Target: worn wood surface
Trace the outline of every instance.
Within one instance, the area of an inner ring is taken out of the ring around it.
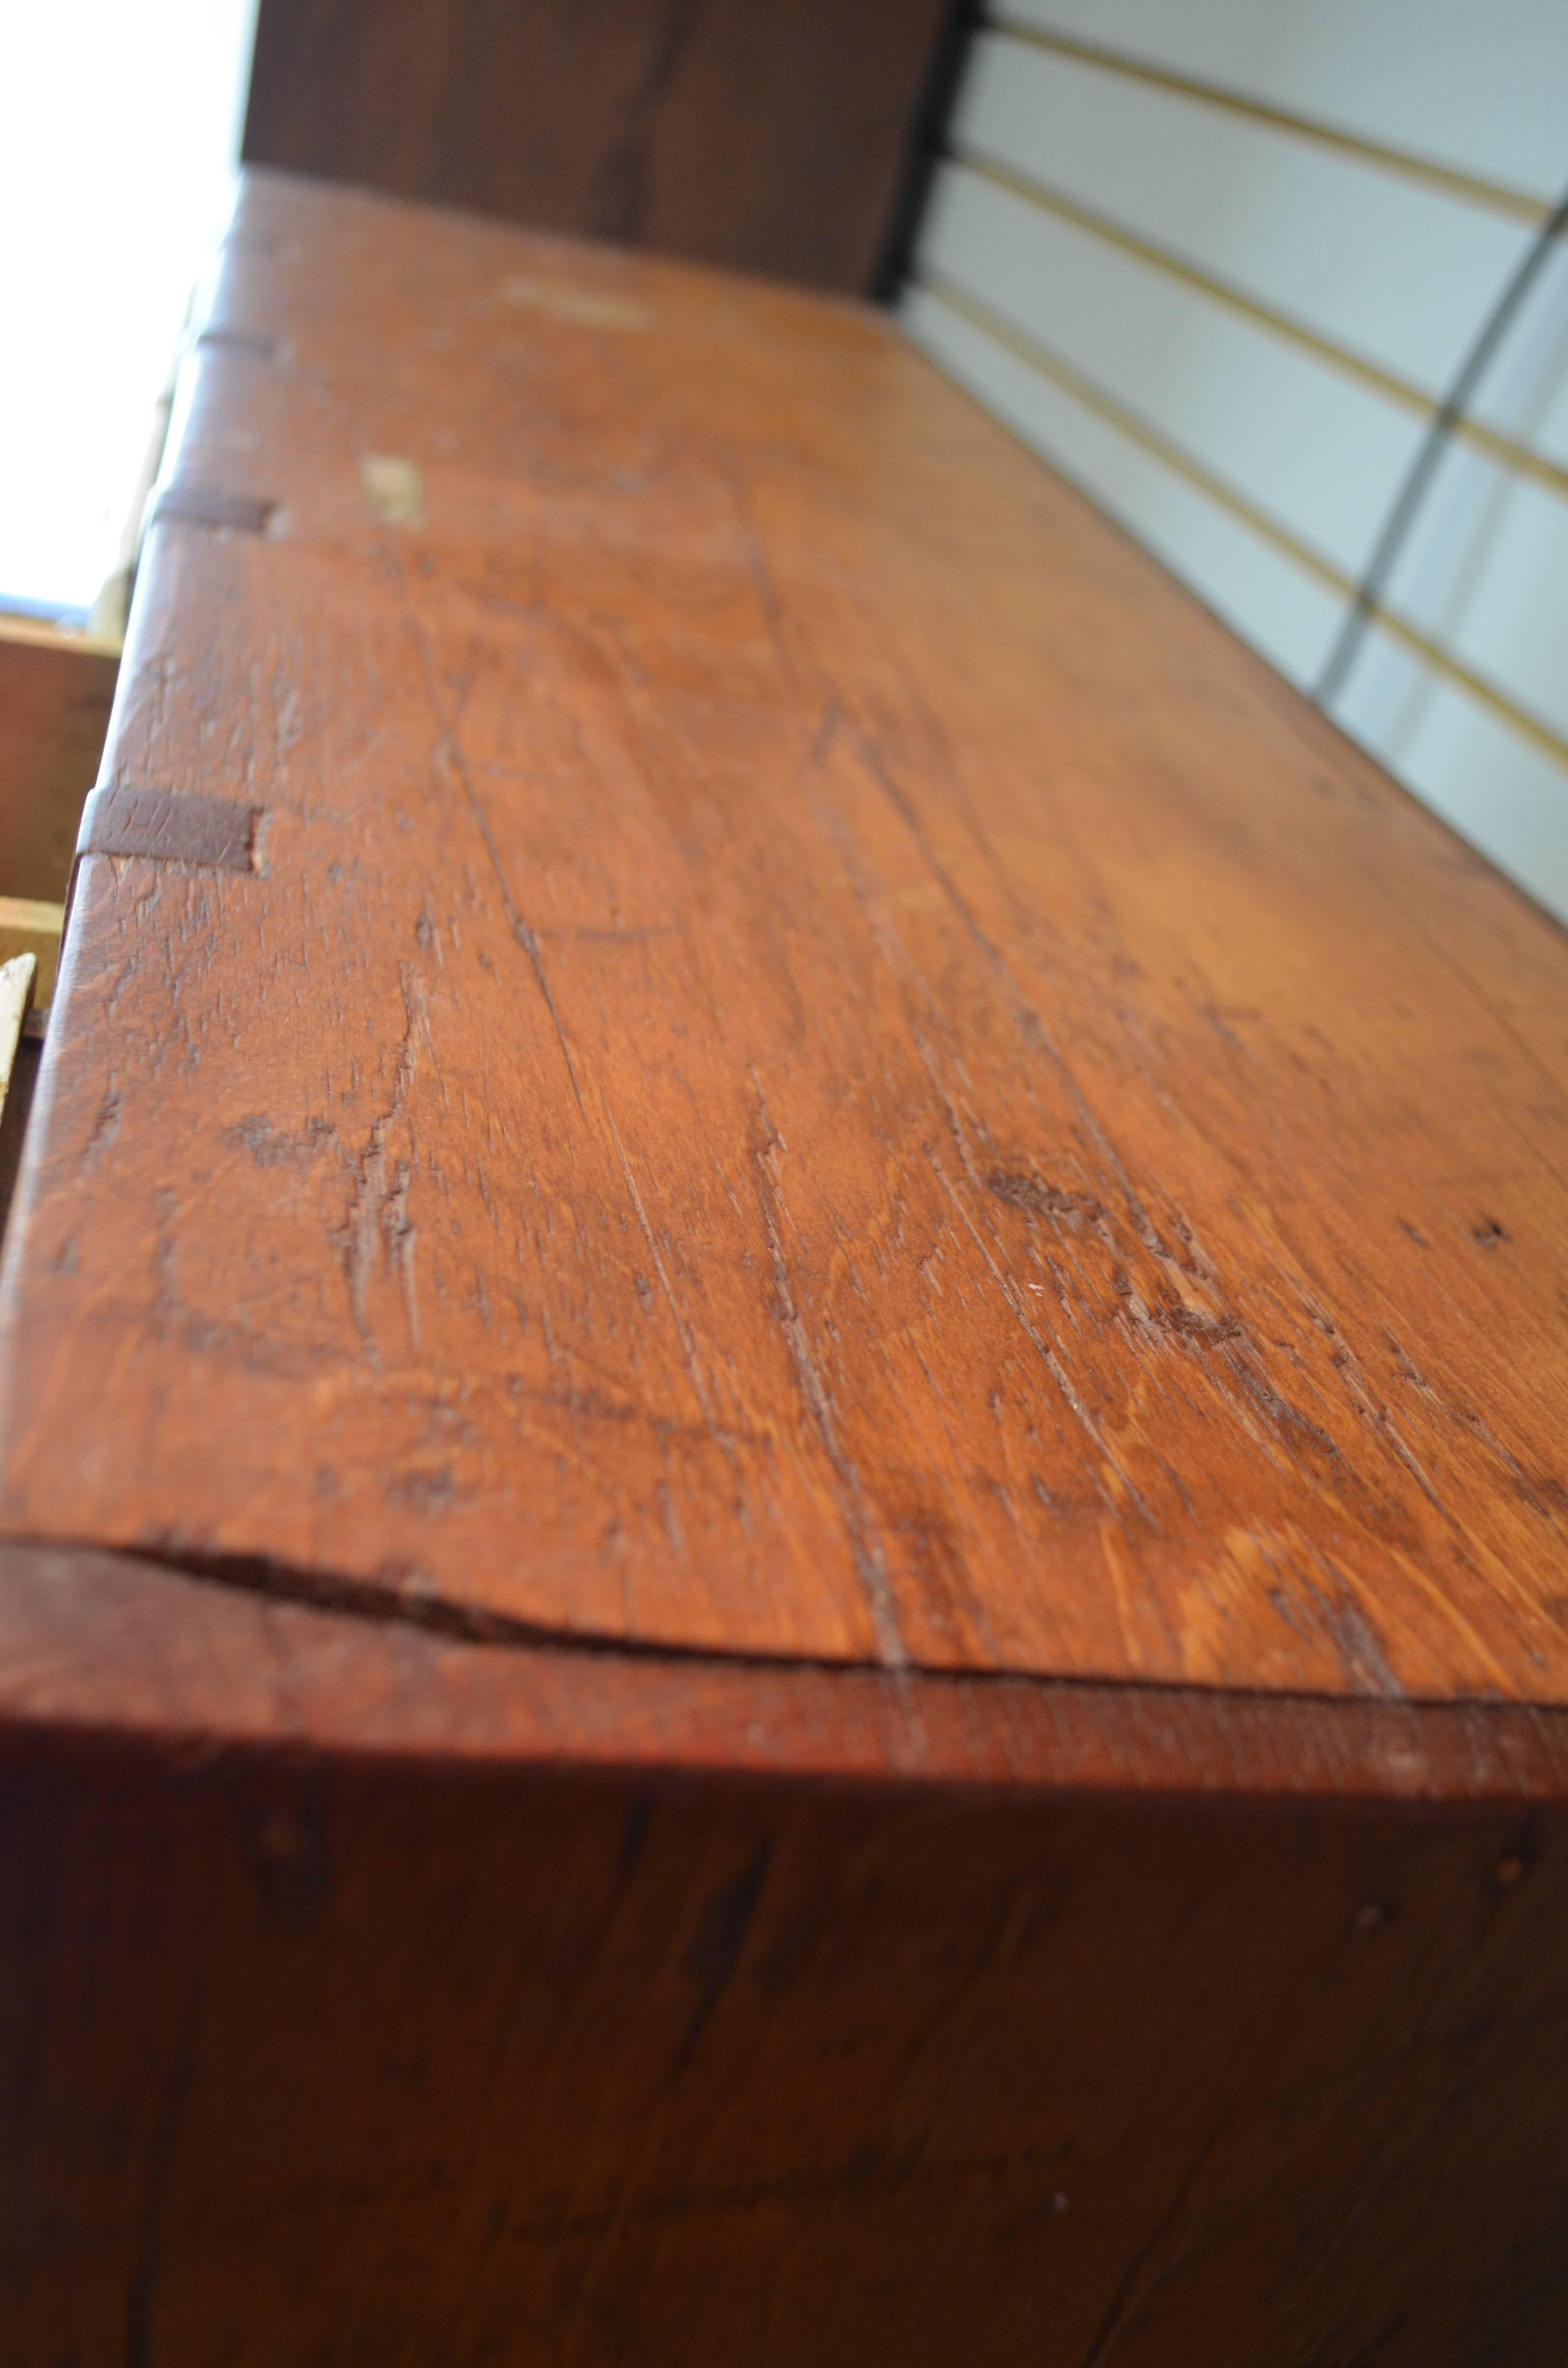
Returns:
[[[390,1617],[349,1593],[329,1607],[236,1574],[218,1578],[89,1548],[0,1544],[0,1727],[17,1753],[70,1736],[147,1745],[185,1764],[232,1749],[396,1761],[431,1772],[483,1765],[542,1776],[574,1770],[709,1782],[791,1782],[1049,1805],[1073,1795],[1427,1811],[1500,1805],[1525,1817],[1568,1802],[1568,1713],[1511,1704],[1425,1704],[1236,1695],[1203,1689],[1106,1687],[1072,1681],[876,1670],[537,1644],[504,1634],[463,1635],[433,1606]]]
[[[836,289],[868,288],[891,230],[926,75],[952,6],[944,0],[600,0],[589,8],[577,0],[261,0],[244,145],[251,161]]]
[[[0,1294],[0,2348],[6,2368],[1557,2368],[1568,2341],[1568,1569],[1563,1554],[1565,943],[1554,929],[1317,721],[1131,549],[858,309],[260,177],[247,193],[142,568],[119,710],[92,805]]]
[[[871,316],[850,307],[261,177],[233,240],[175,473],[266,514],[265,532],[167,518],[150,536],[107,781],[260,812],[257,872],[92,855],[84,860],[4,1292],[2,1519],[12,1535],[74,1536],[571,1634],[732,1653],[1317,1692],[1568,1699],[1564,1122],[1568,942]]]
[[[83,801],[97,772],[119,669],[119,654],[108,647],[0,617],[0,896],[59,903],[64,895]]]

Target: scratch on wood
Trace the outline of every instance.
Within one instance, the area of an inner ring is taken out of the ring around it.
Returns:
[[[727,1440],[717,1425],[703,1376],[697,1344],[671,1281],[663,1252],[655,1235],[608,1102],[603,1104],[605,1119],[649,1254],[675,1324],[684,1362],[708,1432],[729,1452]]]
[[[387,1131],[402,1117],[416,1072],[420,1043],[429,1050],[428,1024],[421,983],[410,965],[399,964],[406,1020],[387,1108],[373,1121],[364,1150],[350,1164],[352,1181],[348,1211],[336,1240],[355,1326],[367,1350],[376,1353],[368,1314],[367,1287],[374,1265],[378,1233],[384,1240],[386,1257],[400,1283],[411,1340],[417,1348],[420,1337],[414,1261],[417,1230],[407,1211],[412,1175],[408,1162],[399,1161],[388,1169]]]
[[[719,1888],[705,1903],[698,1930],[686,1957],[685,1969],[696,1981],[699,1992],[696,2007],[673,2066],[677,2075],[687,2065],[737,1964],[764,1886],[773,1851],[772,1838],[765,1837],[756,1846],[747,1864],[734,1879]]]
[[[769,1253],[775,1314],[788,1346],[798,1388],[834,1474],[836,1496],[856,1570],[871,1620],[879,1657],[891,1669],[905,1668],[908,1657],[900,1631],[884,1554],[869,1520],[859,1473],[839,1440],[832,1400],[815,1363],[808,1337],[795,1301],[778,1220],[776,1180],[772,1165],[781,1145],[767,1112],[759,1080],[752,1074],[764,1135],[752,1153],[756,1190]]]
[[[1128,1498],[1153,1529],[1159,1528],[1153,1513],[1079,1395],[1070,1376],[1051,1343],[1040,1333],[1010,1278],[997,1263],[933,1150],[926,1153],[937,1178],[974,1242],[1011,1312],[1033,1345],[1074,1417],[1119,1480]]]
[[[495,878],[511,935],[526,954],[556,1036],[579,1111],[585,1110],[574,1057],[548,981],[538,939],[516,903],[490,821],[446,711],[428,639],[414,608],[401,556],[381,529],[383,555],[393,580],[412,640],[415,643],[426,692],[437,727],[439,754],[462,786]]]

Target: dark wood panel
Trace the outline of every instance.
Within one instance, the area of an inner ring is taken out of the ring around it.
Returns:
[[[119,655],[99,644],[12,626],[0,618],[0,896],[60,903],[65,893],[82,805],[97,777],[119,670]]]
[[[1561,2256],[1568,2224],[1568,1717],[1516,1709],[1275,1701],[489,1645],[284,1600],[97,1552],[0,1549],[0,2270],[8,2360],[92,2368],[269,2368],[279,2359],[483,2368],[868,2364],[1258,2368],[1377,2358],[1381,2368],[1549,2368],[1568,2338]]]
[[[245,140],[247,159],[845,290],[868,287],[890,231],[925,83],[953,8],[946,0],[262,0]]]
[[[686,1785],[426,1771],[299,1754],[135,1755],[67,1740],[48,1757],[0,1749],[0,2260],[7,2358],[29,2368],[386,2363],[386,2368],[1015,2368],[1292,2367],[1376,2361],[1383,2368],[1556,2368],[1567,2342],[1568,1839],[1561,1811],[1406,1812],[1040,1800],[1006,1804],[782,1786]]]
[[[4,1293],[3,1519],[13,1532],[88,1538],[551,1633],[714,1651],[1306,1691],[1568,1700],[1564,1444],[1568,942],[869,313],[839,303],[274,181],[247,197],[178,455],[179,478],[271,509],[266,533],[166,518],[151,531],[108,775],[129,787],[259,814],[256,871],[86,858]]]

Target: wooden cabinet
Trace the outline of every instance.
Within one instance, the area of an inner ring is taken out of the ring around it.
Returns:
[[[946,0],[260,0],[244,150],[249,162],[370,186],[395,194],[835,289],[869,290],[896,253],[922,142],[934,137],[925,111],[955,68],[969,12]]]
[[[92,803],[4,1279],[0,2239],[19,2362],[801,2362],[1548,2363],[1568,2338],[1568,1570],[1563,1410],[1568,1363],[1568,952],[1562,933],[1342,740],[1104,521],[858,307],[259,175],[247,187],[142,567],[100,790]]]

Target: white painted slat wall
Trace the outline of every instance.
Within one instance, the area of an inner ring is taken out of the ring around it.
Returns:
[[[1568,0],[1000,0],[972,48],[903,307],[907,327],[934,358],[1122,522],[1298,685],[1313,684],[1426,423],[1543,213],[1568,182]],[[1568,919],[1568,241],[1561,241],[1440,472],[1334,713],[1413,789],[1552,909]]]

